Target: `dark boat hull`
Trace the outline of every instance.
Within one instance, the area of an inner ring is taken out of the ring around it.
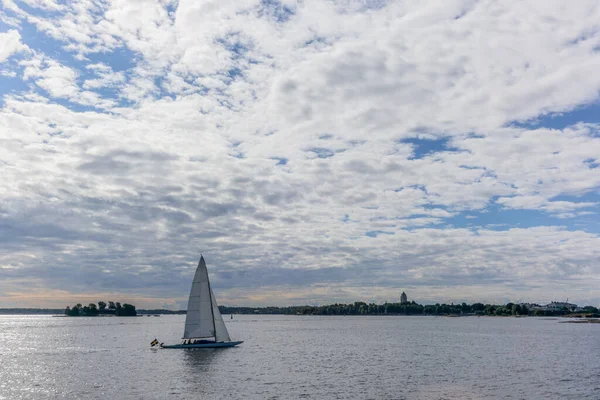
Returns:
[[[186,344],[162,345],[161,348],[172,349],[182,349],[205,348],[219,348],[234,347],[244,342],[242,341],[233,341],[229,342],[220,342],[208,343]]]

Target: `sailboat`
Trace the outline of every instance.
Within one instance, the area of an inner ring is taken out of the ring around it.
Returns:
[[[204,258],[201,256],[193,281],[190,293],[187,310],[183,339],[181,344],[166,345],[160,344],[160,347],[169,349],[180,348],[210,348],[233,347],[244,342],[242,341],[231,341],[230,337],[220,312],[213,292],[211,288],[206,265]],[[155,339],[151,344],[153,346],[159,342]]]

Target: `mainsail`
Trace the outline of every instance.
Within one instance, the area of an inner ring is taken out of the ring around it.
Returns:
[[[193,280],[188,303],[183,339],[214,337],[216,341],[230,341],[230,338],[220,313],[210,285],[205,261],[202,255]]]

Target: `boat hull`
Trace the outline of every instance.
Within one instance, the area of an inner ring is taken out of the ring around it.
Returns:
[[[204,348],[217,348],[234,347],[244,342],[242,341],[233,341],[229,342],[222,342],[208,343],[186,344],[162,345],[161,348],[172,349],[181,349]]]

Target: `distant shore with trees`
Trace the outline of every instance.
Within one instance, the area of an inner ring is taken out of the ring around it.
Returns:
[[[454,304],[434,304],[422,305],[415,302],[401,303],[388,303],[380,304],[359,302],[345,304],[340,303],[318,306],[285,306],[251,307],[219,306],[220,312],[224,314],[268,314],[291,315],[404,315],[467,316],[471,315],[484,316],[540,316],[553,317],[558,316],[573,317],[577,316],[599,318],[600,314],[598,308],[591,306],[582,307],[581,311],[573,312],[566,308],[559,310],[547,310],[516,303],[498,304],[468,303]],[[106,303],[101,301],[97,304],[91,303],[86,306],[80,304],[64,309],[6,308],[0,310],[0,314],[63,314],[69,316],[100,316],[104,315],[125,316],[131,316],[153,314],[186,314],[185,310],[176,311],[163,309],[141,310],[136,310],[135,306],[127,303],[111,302]]]
[[[65,313],[66,309],[44,308],[0,308],[0,315],[66,315]],[[185,310],[150,309],[149,309],[136,309],[137,316],[150,314],[175,315],[186,314]],[[116,314],[116,310],[114,313],[110,311],[101,312],[99,309],[98,315],[112,315]],[[84,306],[81,306],[81,311],[83,311]],[[97,304],[96,307],[98,309]]]
[[[502,305],[477,303],[469,304],[465,303],[457,304],[444,304],[422,305],[413,301],[406,303],[388,303],[380,304],[360,302],[345,304],[336,303],[331,305],[315,306],[263,307],[236,307],[220,306],[219,308],[222,314],[273,314],[296,315],[429,315],[452,316],[468,315],[491,316],[565,316],[582,315],[594,317],[600,317],[598,308],[591,306],[583,307],[581,312],[574,313],[566,308],[559,310],[545,310],[537,308],[530,308],[523,304],[509,303]]]

